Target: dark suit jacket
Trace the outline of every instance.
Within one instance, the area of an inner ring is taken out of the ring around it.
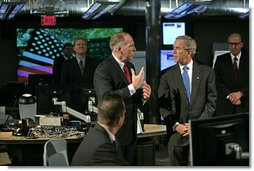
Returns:
[[[172,128],[175,123],[178,122],[182,124],[185,123],[192,119],[204,119],[212,117],[214,113],[216,105],[217,91],[216,93],[215,77],[213,69],[207,66],[198,64],[197,62],[193,61],[192,85],[191,98],[190,104],[188,101],[187,96],[185,93],[185,89],[179,65],[177,64],[169,68],[161,77],[158,92],[159,104],[160,110],[160,114],[165,117],[168,116],[170,121],[170,127]],[[172,145],[188,145],[189,143],[188,137],[184,138],[178,133],[176,132],[170,137]]]
[[[75,58],[65,61],[63,67],[61,75],[61,84],[64,85],[93,85],[93,78],[94,72],[99,62],[94,59],[87,57],[86,56],[85,62],[84,73],[83,77],[77,60],[76,58]]]
[[[94,77],[94,85],[95,89],[98,99],[99,99],[107,92],[113,92],[113,91],[121,95],[124,99],[125,104],[126,108],[125,120],[122,126],[119,131],[118,130],[117,136],[119,140],[122,145],[127,145],[132,143],[136,141],[137,137],[137,103],[141,104],[141,93],[138,93],[138,92],[131,96],[127,87],[129,83],[128,83],[127,79],[122,70],[117,62],[113,57],[114,56],[111,56],[106,59],[100,64],[98,66],[95,72]],[[128,62],[127,63],[128,69],[133,68],[134,70],[134,66],[132,63]]]
[[[53,74],[54,84],[60,84],[61,74],[63,66],[63,64],[66,59],[62,56],[55,58],[53,66]]]
[[[215,70],[216,80],[216,85],[218,93],[218,104],[216,110],[216,115],[232,114],[235,107],[235,113],[248,112],[249,110],[249,55],[246,53],[242,53],[240,60],[238,71],[237,81],[233,81],[232,77],[233,69],[232,64],[232,60],[230,54],[230,53],[225,54],[217,57],[214,70]],[[244,96],[241,100],[241,105],[239,106],[232,105],[226,98],[231,92],[239,91],[240,90],[244,95]]]
[[[71,165],[74,166],[100,166],[127,165],[127,163],[123,158],[119,149],[118,151],[117,148],[111,141],[107,132],[102,126],[97,123],[96,123],[94,127],[91,127],[81,143],[73,157]]]

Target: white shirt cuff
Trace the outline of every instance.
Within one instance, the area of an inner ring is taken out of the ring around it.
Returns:
[[[130,94],[132,95],[136,93],[136,91],[133,85],[131,84],[129,84],[128,87]]]

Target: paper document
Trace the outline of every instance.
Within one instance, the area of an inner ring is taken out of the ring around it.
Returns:
[[[139,134],[143,133],[142,125],[141,122],[141,118],[143,121],[144,117],[143,119],[143,114],[138,108],[137,115],[137,134]]]

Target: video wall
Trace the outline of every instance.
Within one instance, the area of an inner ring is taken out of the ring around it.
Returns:
[[[88,43],[88,50],[87,55],[100,61],[104,60],[105,58],[109,56],[111,52],[109,46],[109,40],[112,35],[116,32],[123,31],[123,28],[94,28],[84,29],[62,28],[41,28],[37,29],[31,28],[17,28],[16,31],[17,63],[17,80],[27,82],[29,74],[52,74],[52,70],[54,59],[61,56],[62,49],[64,42],[73,42],[76,38],[81,37],[87,39]]]

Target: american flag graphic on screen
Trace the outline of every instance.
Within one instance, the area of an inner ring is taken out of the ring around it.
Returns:
[[[29,75],[32,74],[50,74],[52,73],[52,69],[53,63],[55,58],[60,56],[61,54],[63,43],[55,37],[46,31],[42,29],[36,29],[29,33],[30,39],[27,44],[27,46],[23,48],[22,53],[21,51],[19,55],[20,55],[18,63],[18,67],[17,72],[18,80],[23,81],[27,81]]]

